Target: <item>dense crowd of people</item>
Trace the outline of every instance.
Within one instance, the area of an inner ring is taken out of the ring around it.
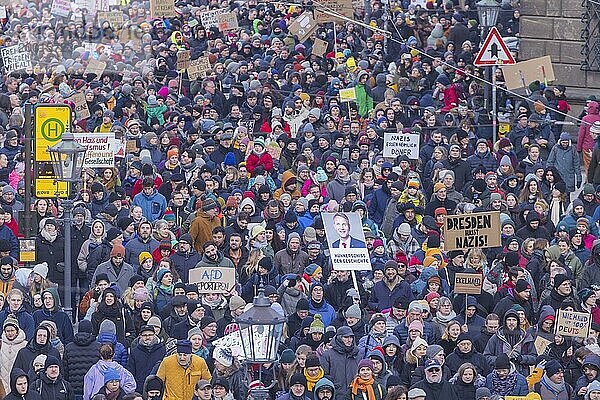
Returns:
[[[600,307],[600,141],[600,117],[597,99],[591,95],[581,116],[571,116],[565,86],[530,81],[525,97],[505,90],[502,69],[496,71],[498,108],[510,116],[510,130],[495,138],[481,69],[472,66],[482,41],[475,1],[410,0],[354,4],[354,21],[340,17],[333,23],[321,15],[313,33],[300,41],[293,24],[300,15],[327,7],[316,2],[296,3],[213,1],[176,2],[174,14],[151,18],[151,1],[71,2],[69,10],[56,1],[6,2],[0,50],[18,44],[30,54],[31,66],[10,72],[10,51],[4,61],[0,99],[0,322],[0,400],[264,400],[492,400],[521,395],[533,400],[600,400]],[[125,154],[116,154],[113,168],[85,169],[70,194],[75,201],[70,238],[65,238],[61,198],[34,198],[35,263],[19,260],[25,204],[25,113],[39,104],[68,104],[73,112],[71,131],[92,135],[112,132],[127,144]],[[276,362],[249,364],[239,346],[238,319],[262,292],[275,312],[286,318]],[[352,272],[333,268],[322,215],[335,212],[359,214],[372,269]],[[501,246],[445,250],[444,220],[448,215],[500,211]],[[200,267],[235,271],[234,287],[224,293],[202,289],[189,277]],[[419,134],[419,157],[383,158],[384,133]],[[583,312],[587,338],[556,333],[559,311]],[[502,35],[519,38],[519,13],[509,1],[503,0],[497,26]],[[455,293],[456,273],[478,274],[483,282],[481,294]],[[226,26],[202,17],[204,12],[222,10],[233,13],[238,23]],[[64,240],[71,241],[71,291],[65,290]],[[186,54],[205,65],[198,74],[180,67]],[[560,122],[569,117],[578,122],[578,135],[562,131]],[[339,90],[353,88],[352,101],[342,102]],[[62,309],[70,291],[73,310]],[[76,109],[73,95],[86,96]],[[326,41],[322,55],[314,49]]]

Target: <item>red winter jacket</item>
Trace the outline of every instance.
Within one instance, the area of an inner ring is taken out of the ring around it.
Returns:
[[[271,171],[273,168],[273,159],[271,155],[266,151],[259,155],[252,151],[248,156],[246,163],[246,167],[247,171],[253,174],[256,167],[260,165],[264,167],[265,171]]]

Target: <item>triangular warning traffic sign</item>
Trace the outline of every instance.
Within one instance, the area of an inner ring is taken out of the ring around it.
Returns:
[[[496,27],[492,27],[481,48],[474,62],[475,66],[506,65],[511,64],[515,64],[515,60],[497,29]]]

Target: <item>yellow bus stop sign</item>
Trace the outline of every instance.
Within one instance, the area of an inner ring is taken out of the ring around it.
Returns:
[[[34,117],[35,145],[35,161],[51,161],[50,155],[46,149],[59,143],[63,133],[71,128],[71,110],[69,106],[65,105],[40,105],[35,108]]]

